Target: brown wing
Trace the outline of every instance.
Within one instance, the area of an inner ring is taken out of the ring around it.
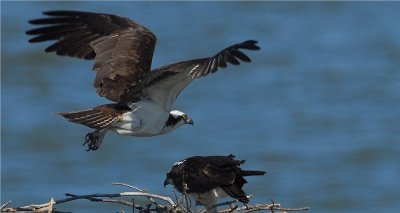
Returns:
[[[247,203],[249,202],[249,198],[248,200],[246,193],[245,193],[242,188],[245,183],[247,183],[247,181],[242,177],[237,177],[234,183],[229,185],[221,186],[222,189],[231,197],[240,201],[240,202]]]
[[[94,85],[99,95],[116,102],[121,101],[121,96],[135,80],[150,71],[152,59],[156,41],[156,36],[150,31],[136,22],[126,18],[108,14],[74,11],[50,11],[43,13],[51,17],[41,19],[31,20],[31,24],[46,26],[27,31],[26,33],[30,35],[36,35],[28,42],[39,42],[53,40],[58,40],[44,50],[47,52],[56,52],[57,55],[76,57],[86,59],[95,59],[95,63],[93,69],[97,73]]]
[[[207,164],[202,170],[202,171],[210,180],[214,181],[217,185],[221,186],[222,185],[229,185],[234,183],[236,176],[234,169],[236,168],[228,167],[218,167],[213,165]]]
[[[246,41],[230,46],[221,51],[212,57],[185,61],[165,66],[154,70],[147,77],[149,78],[143,82],[147,83],[145,92],[153,101],[157,103],[165,109],[170,110],[181,91],[195,79],[216,72],[220,68],[225,68],[228,63],[239,65],[239,60],[250,62],[250,58],[241,51],[241,49],[250,50],[256,50],[261,49],[256,45],[257,41],[251,40]]]
[[[108,104],[104,105],[98,106],[94,108],[82,111],[72,112],[66,112],[56,113],[71,122],[79,124],[86,126],[90,128],[101,130],[107,127],[115,121],[121,118],[123,113],[127,112],[129,109],[120,106],[116,104]]]

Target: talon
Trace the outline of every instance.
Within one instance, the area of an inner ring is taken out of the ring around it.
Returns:
[[[87,145],[87,149],[85,149],[86,151],[97,150],[99,146],[98,143],[99,145],[99,138],[97,134],[94,134],[97,132],[91,132],[93,133],[88,133],[85,137],[85,143],[84,141],[83,146]]]
[[[85,137],[85,142],[81,145],[84,146],[89,143],[90,139],[90,133],[88,133]]]

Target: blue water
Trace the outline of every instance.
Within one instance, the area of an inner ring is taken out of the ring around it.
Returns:
[[[253,195],[252,204],[273,200],[287,207],[309,206],[312,212],[394,212],[400,209],[400,28],[399,2],[177,2],[2,2],[1,96],[1,204],[12,199],[12,206],[49,202],[50,198],[61,199],[67,193],[81,194],[122,192],[128,189],[110,185],[114,182],[125,182],[155,193],[173,196],[172,187],[162,188],[164,174],[175,161],[194,155],[225,155],[233,153],[240,159],[247,159],[244,168],[267,170],[264,177],[250,177],[244,190]],[[42,11],[60,9],[83,10],[116,14],[134,19],[153,31],[159,37],[153,61],[153,67],[188,59],[210,56],[229,45],[249,39],[257,39],[262,49],[257,52],[247,52],[254,62],[224,70],[195,82],[181,94],[176,104],[177,108],[189,114],[194,119],[195,127],[185,126],[169,134],[150,138],[139,138],[109,134],[98,151],[86,153],[81,145],[88,128],[70,123],[57,116],[53,112],[79,110],[110,102],[97,96],[92,85],[94,74],[91,70],[93,61],[85,61],[44,53],[43,49],[49,44],[28,44],[24,31],[31,28],[27,20],[40,17]],[[113,212],[130,209],[116,205],[79,201],[57,206],[58,210],[81,212]]]

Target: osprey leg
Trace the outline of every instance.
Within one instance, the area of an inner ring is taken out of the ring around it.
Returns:
[[[105,131],[106,133],[107,129],[102,129],[104,130],[97,130],[93,132],[88,133],[85,137],[85,141],[83,144],[83,146],[87,145],[87,147],[86,151],[88,151],[93,150],[93,151],[98,149],[103,141],[104,135],[105,137]]]

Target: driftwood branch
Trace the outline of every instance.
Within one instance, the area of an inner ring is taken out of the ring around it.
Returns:
[[[6,208],[7,205],[11,203],[11,201],[6,202],[5,204],[1,205],[1,209],[0,207],[1,212],[4,208]]]
[[[145,191],[137,187],[124,183],[115,182],[117,183],[112,183],[112,185],[116,185],[125,186],[132,189],[137,190],[137,191],[145,193]],[[152,203],[157,206],[161,207],[155,200],[153,197],[147,197],[151,203]],[[164,200],[166,201],[172,205],[173,201],[168,196],[169,200]]]
[[[30,212],[34,213],[45,212],[59,212],[54,209],[54,206],[64,203],[76,200],[85,199],[94,202],[103,202],[114,203],[131,207],[133,209],[137,209],[141,213],[192,213],[190,203],[190,197],[184,192],[179,198],[174,191],[176,201],[173,201],[171,197],[159,195],[146,192],[140,188],[123,183],[113,183],[113,185],[125,186],[135,191],[128,192],[97,194],[79,195],[68,193],[64,194],[68,197],[66,198],[55,201],[52,197],[48,203],[40,204],[33,204],[15,208],[11,207],[6,207],[12,202],[10,201],[2,205],[1,206],[1,212]],[[306,211],[310,209],[308,207],[296,208],[284,208],[279,204],[272,202],[272,204],[259,204],[240,206],[236,205],[238,201],[234,200],[217,204],[216,207],[228,206],[224,209],[217,212],[220,213],[240,212],[247,213],[257,211],[268,210],[272,213],[278,212],[299,211]],[[148,199],[149,203],[144,207],[134,202],[133,197],[143,197]],[[201,210],[197,213],[206,213],[208,210]],[[123,199],[113,199],[116,198],[131,198],[131,200]],[[157,202],[158,201],[163,201],[164,206]]]

